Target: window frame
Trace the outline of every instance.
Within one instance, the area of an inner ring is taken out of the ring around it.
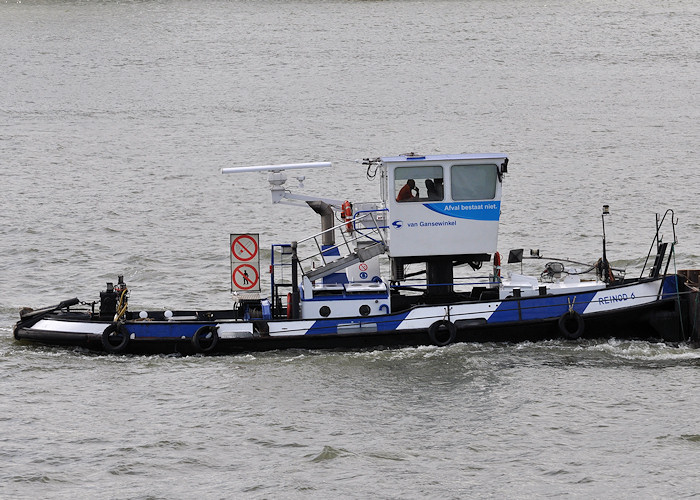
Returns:
[[[450,166],[450,194],[452,201],[467,201],[492,200],[496,198],[497,194],[498,173],[496,164],[490,163],[484,163],[482,164],[455,164]],[[483,171],[476,175],[482,175],[481,179],[471,173],[466,175],[470,180],[476,178],[481,185],[471,183],[465,188],[457,186],[456,190],[455,180],[461,180],[465,179],[464,174],[455,174],[456,169],[480,169]],[[485,175],[481,173],[486,171],[488,167],[488,174]],[[477,189],[473,189],[475,185]]]
[[[439,202],[445,200],[444,189],[444,183],[445,169],[444,165],[438,164],[432,164],[428,165],[414,165],[398,166],[394,168],[393,179],[393,196],[395,201],[399,203],[422,202]],[[406,184],[409,179],[415,180],[419,196],[411,199],[398,200],[399,193]],[[424,182],[429,179],[434,182],[437,179],[443,179],[443,183],[442,194],[439,189],[434,192],[432,197],[428,196],[428,189]],[[439,170],[441,177],[436,176]],[[401,171],[409,171],[404,175]]]

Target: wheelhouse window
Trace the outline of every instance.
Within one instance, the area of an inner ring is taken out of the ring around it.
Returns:
[[[487,200],[495,198],[497,181],[497,167],[494,163],[484,165],[455,165],[451,167],[451,191],[452,199],[456,201],[481,200]]]
[[[439,201],[444,199],[444,181],[443,168],[440,166],[414,166],[410,167],[397,167],[394,171],[394,195],[397,202],[410,202]]]

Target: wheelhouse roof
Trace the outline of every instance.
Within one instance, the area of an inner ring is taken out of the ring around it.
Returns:
[[[409,163],[415,161],[433,161],[437,162],[442,161],[469,160],[494,160],[507,158],[507,154],[495,153],[489,153],[485,154],[462,154],[440,155],[405,155],[390,157],[381,157],[381,162],[405,162]]]

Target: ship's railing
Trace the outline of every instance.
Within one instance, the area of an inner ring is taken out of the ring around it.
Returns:
[[[388,217],[388,209],[384,208],[382,209],[362,210],[358,210],[352,220],[352,224],[353,230],[360,234],[363,234],[364,237],[375,242],[380,242],[385,243],[385,230],[388,229],[387,221]],[[380,239],[374,238],[371,233],[366,232],[366,230],[370,230],[372,232],[376,231],[380,234]],[[362,223],[362,227],[358,227],[357,223],[358,221]]]
[[[277,318],[290,316],[291,296],[294,292],[296,280],[294,270],[296,265],[303,275],[314,271],[314,267],[307,264],[311,259],[320,259],[320,265],[315,271],[329,264],[336,266],[332,269],[326,269],[326,274],[339,271],[357,261],[360,257],[365,258],[369,255],[377,255],[384,252],[386,245],[385,231],[387,227],[385,222],[388,209],[375,209],[371,210],[358,210],[353,218],[292,244],[280,244],[272,246],[270,271],[271,275],[271,289],[273,317]],[[328,232],[336,232],[340,234],[341,242],[333,245],[325,245],[321,243]],[[308,265],[305,272],[303,263]]]
[[[304,265],[311,261],[320,260],[321,265],[325,265],[338,258],[353,254],[358,246],[381,245],[386,246],[386,222],[388,209],[361,210],[357,211],[352,218],[304,239],[297,241],[297,257],[303,271]],[[341,241],[331,245],[323,245],[322,241],[328,233],[340,234]],[[307,256],[300,256],[308,252]]]
[[[656,245],[656,254],[654,262],[651,267],[649,276],[655,278],[661,275],[667,275],[669,266],[674,256],[675,246],[677,243],[677,238],[675,228],[678,222],[672,209],[668,209],[661,218],[658,213],[656,216],[656,231],[642,269],[640,276],[640,280],[644,275],[645,271],[655,245]],[[663,241],[663,235],[660,234],[668,215],[670,215],[670,222],[672,233],[672,240],[670,244],[670,250],[666,258],[666,254],[669,244]],[[664,260],[666,260],[666,265],[663,273],[660,272],[663,265]]]
[[[271,248],[270,271],[271,292],[273,313],[273,317],[281,317],[286,316],[286,301],[281,300],[292,290],[291,278],[292,273],[291,269],[293,265],[292,260],[292,248],[290,244],[273,244]]]

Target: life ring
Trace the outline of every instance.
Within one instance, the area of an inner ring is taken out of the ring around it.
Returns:
[[[126,347],[130,339],[129,333],[122,323],[113,322],[104,330],[101,336],[101,340],[104,350],[109,353],[118,353],[123,351]]]
[[[439,347],[445,346],[455,341],[456,335],[456,328],[454,324],[447,320],[441,320],[433,323],[429,328],[428,332],[431,343]]]
[[[207,325],[199,328],[192,337],[192,344],[196,352],[203,353],[211,352],[216,348],[218,341],[218,326],[212,325]]]
[[[570,340],[575,340],[581,337],[584,331],[584,321],[581,315],[575,311],[571,310],[564,313],[558,320],[558,327],[561,334],[566,338]]]
[[[352,209],[352,205],[347,199],[341,206],[341,218],[345,221],[346,225],[346,231],[350,234],[353,230],[352,224],[353,214]]]
[[[286,313],[287,319],[292,319],[292,303],[293,299],[292,294],[291,292],[287,294],[287,308]]]

